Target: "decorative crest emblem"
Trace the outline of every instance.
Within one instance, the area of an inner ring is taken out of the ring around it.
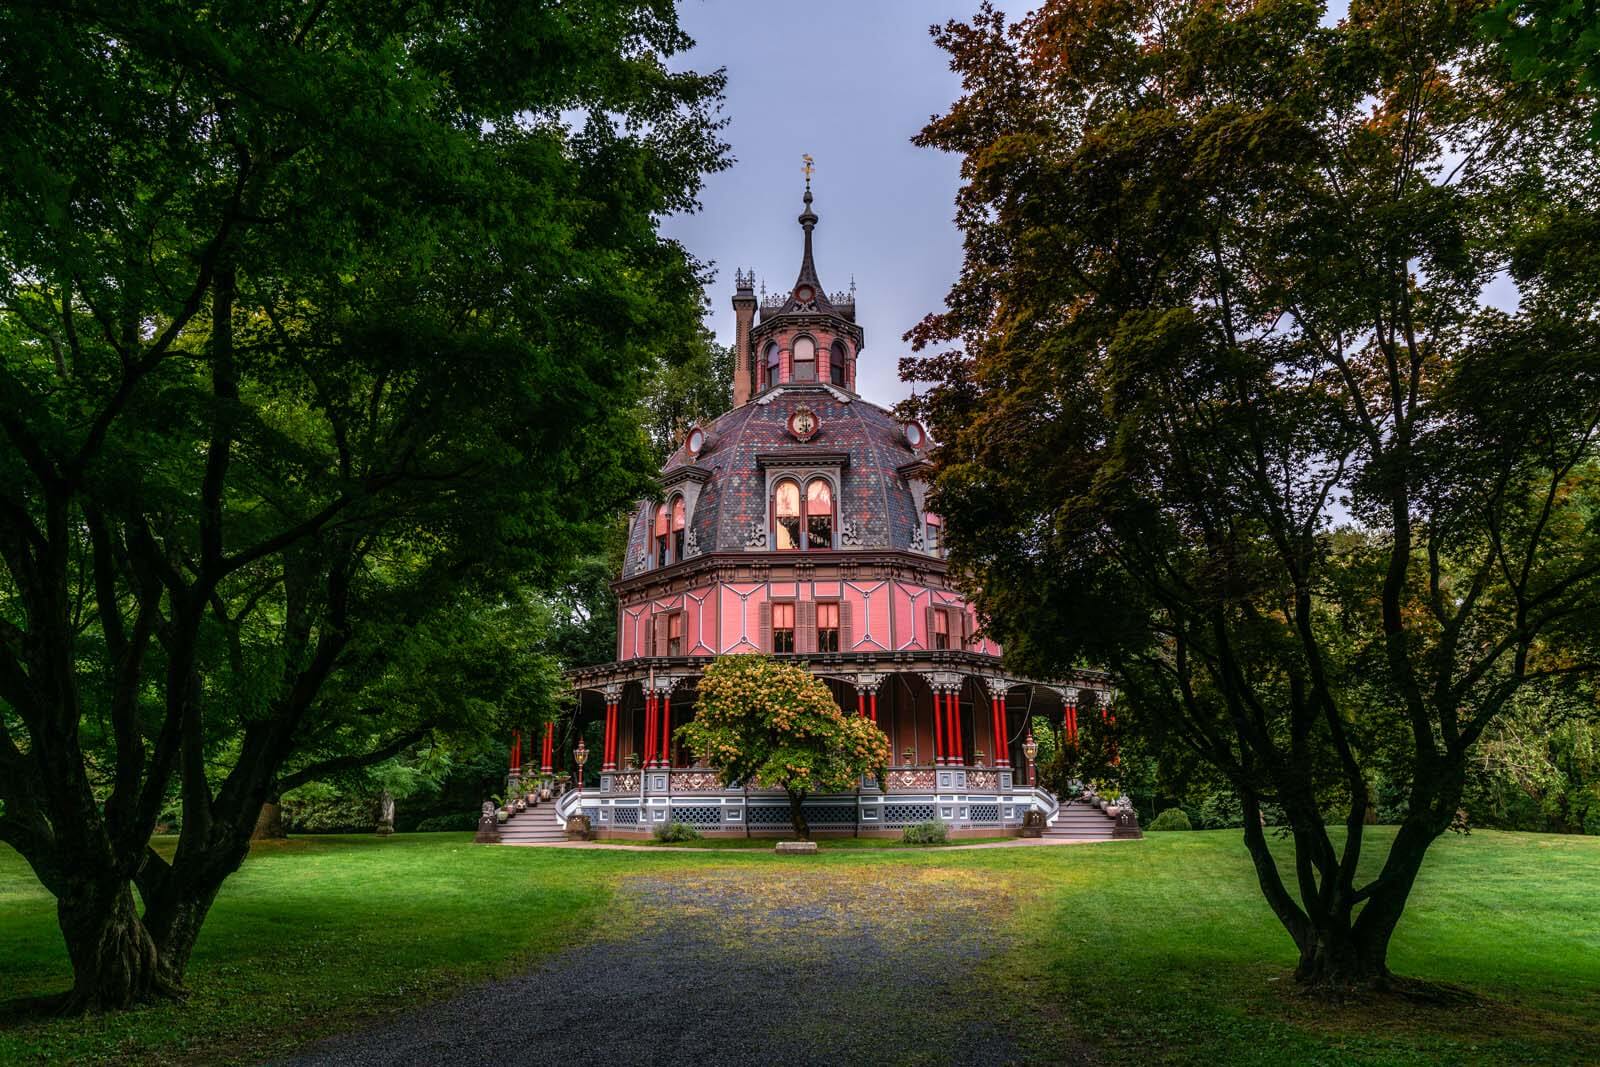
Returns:
[[[799,441],[804,442],[808,441],[816,435],[820,428],[820,422],[816,415],[810,408],[802,406],[796,409],[790,416],[788,420],[788,428],[791,435]]]

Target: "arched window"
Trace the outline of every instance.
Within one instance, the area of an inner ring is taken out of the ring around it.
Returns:
[[[774,490],[773,512],[774,516],[774,547],[779,550],[793,550],[801,548],[802,513],[800,486],[796,481],[785,479],[777,483]]]
[[[780,348],[776,342],[772,342],[767,345],[765,353],[766,365],[766,388],[778,384],[780,370]]]
[[[672,505],[671,520],[672,542],[672,557],[675,561],[684,559],[685,529],[685,509],[683,497],[679,496],[675,498]]]
[[[803,382],[816,380],[816,345],[810,337],[800,337],[795,340],[793,346],[793,380]]]
[[[830,365],[831,381],[833,385],[842,387],[847,384],[847,369],[846,364],[847,354],[844,342],[836,340],[831,346],[830,355]]]
[[[813,549],[831,549],[833,545],[834,510],[831,484],[823,478],[815,478],[808,484],[806,508],[807,520],[807,547]]]
[[[670,560],[669,521],[669,514],[666,505],[662,505],[656,509],[653,527],[653,533],[655,565],[659,567],[667,565]]]

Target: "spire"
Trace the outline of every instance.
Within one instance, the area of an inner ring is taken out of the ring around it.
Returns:
[[[797,219],[804,232],[804,252],[799,274],[784,312],[831,312],[835,311],[822,287],[814,264],[812,234],[819,217],[812,210],[813,197],[810,185],[811,175],[814,169],[813,158],[805,153],[803,171],[805,178],[805,188],[803,198],[803,211]]]

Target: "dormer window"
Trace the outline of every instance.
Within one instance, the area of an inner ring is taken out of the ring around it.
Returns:
[[[793,380],[800,382],[816,381],[816,344],[810,337],[798,337],[793,344]]]
[[[772,342],[767,345],[765,352],[766,368],[766,384],[769,388],[777,384],[779,380],[781,361],[781,355],[779,346],[776,342]]]
[[[835,512],[833,486],[826,478],[816,477],[807,482],[803,495],[799,480],[785,477],[774,484],[772,502],[774,548],[781,550],[826,550],[834,547]]]
[[[835,340],[832,345],[830,351],[830,380],[833,385],[843,387],[847,385],[847,354],[844,342]]]
[[[653,526],[653,534],[655,565],[660,568],[670,563],[669,512],[666,505],[661,505],[656,510]]]
[[[671,512],[672,556],[673,560],[680,560],[684,558],[685,537],[685,506],[683,498],[679,496],[674,499]]]
[[[925,516],[927,531],[925,545],[928,552],[935,555],[941,555],[943,548],[942,519],[938,514],[929,511]]]

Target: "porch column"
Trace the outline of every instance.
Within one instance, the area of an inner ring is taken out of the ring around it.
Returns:
[[[952,753],[952,763],[958,766],[964,766],[966,762],[961,724],[960,689],[955,687],[949,694],[949,700],[950,716],[949,725]]]
[[[658,697],[658,706],[661,721],[658,736],[658,740],[660,756],[659,762],[662,767],[670,767],[671,763],[671,717],[670,690]]]
[[[873,723],[876,724],[878,720],[878,716],[876,704],[877,694],[876,689],[869,694],[869,714]]]
[[[944,695],[942,689],[935,687],[933,691],[935,763],[943,766],[946,762],[944,727]]]
[[[547,722],[543,747],[541,769],[542,773],[549,774],[553,771],[553,740],[554,722]]]
[[[997,729],[997,766],[1009,767],[1011,763],[1009,757],[1009,744],[1007,716],[1007,695],[1003,690],[995,699],[995,709]]]
[[[602,745],[602,771],[610,771],[615,770],[614,744],[615,720],[615,708],[613,702],[608,698],[605,703]]]
[[[649,767],[654,765],[655,753],[655,737],[656,723],[655,708],[656,696],[651,692],[645,692],[645,720],[644,727],[645,735],[642,755],[641,766]]]
[[[1074,699],[1069,699],[1065,705],[1064,711],[1067,740],[1073,744],[1077,743],[1077,711]]]
[[[858,717],[865,717],[867,713],[866,710],[866,694],[858,687],[857,695],[858,705]]]

